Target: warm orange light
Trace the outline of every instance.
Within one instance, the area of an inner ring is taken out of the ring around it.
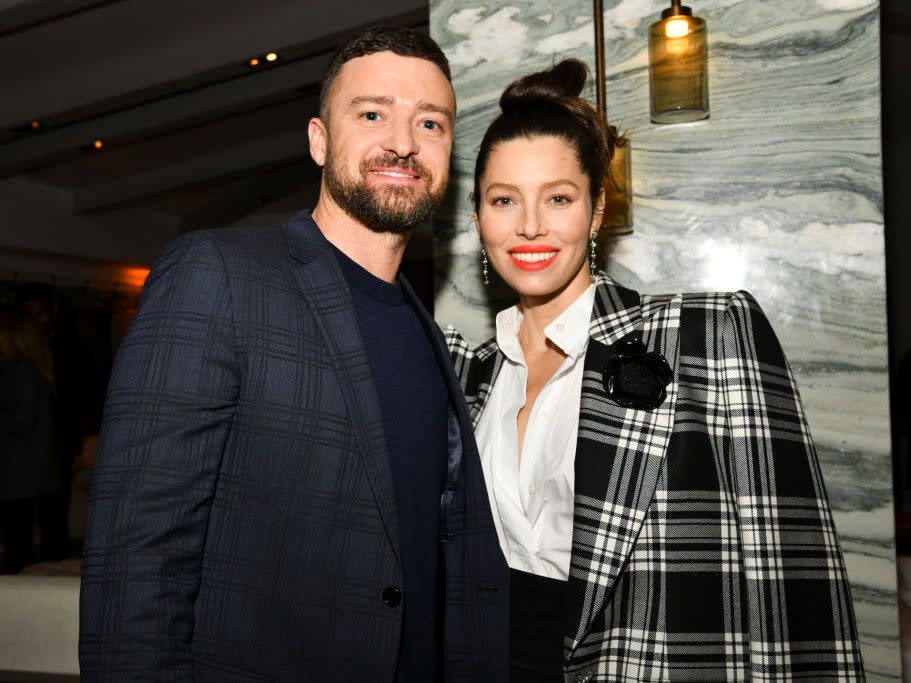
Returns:
[[[277,60],[278,58],[278,54],[274,52],[271,52],[266,55],[266,60],[269,62],[273,62]]]
[[[33,129],[39,129],[42,125],[40,121],[38,120],[32,120],[30,123],[30,127]]]
[[[93,143],[93,147],[98,150],[102,149],[104,145],[103,141],[99,139],[96,139]]]
[[[253,58],[248,61],[248,65],[252,67],[256,67],[260,64],[260,60],[257,58]]]
[[[686,36],[690,31],[689,21],[685,18],[673,18],[668,21],[665,27],[665,33],[668,38],[680,38]]]
[[[148,267],[124,267],[119,274],[119,280],[124,286],[138,289],[142,287],[150,271]]]

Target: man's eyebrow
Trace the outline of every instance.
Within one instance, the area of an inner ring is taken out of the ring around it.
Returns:
[[[390,96],[375,96],[366,95],[353,98],[349,103],[348,108],[354,108],[362,105],[369,104],[384,105],[388,106],[394,104],[394,99]]]
[[[419,110],[429,112],[437,113],[445,116],[451,122],[454,118],[454,112],[448,107],[438,105],[431,103],[420,101],[418,105]]]

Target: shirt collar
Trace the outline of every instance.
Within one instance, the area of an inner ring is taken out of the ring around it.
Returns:
[[[586,350],[589,337],[589,327],[596,288],[593,283],[571,304],[545,328],[545,336],[558,347],[561,351],[574,360]],[[500,349],[510,361],[524,365],[524,356],[517,336],[523,317],[517,305],[499,312],[496,318],[496,340]]]

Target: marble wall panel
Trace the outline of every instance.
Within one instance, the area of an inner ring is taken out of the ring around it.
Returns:
[[[657,0],[604,0],[607,103],[610,121],[632,136],[634,233],[612,242],[606,268],[617,280],[645,292],[748,289],[761,301],[791,360],[818,448],[852,584],[869,681],[900,680],[889,435],[880,120],[878,3],[867,0],[709,0],[687,3],[709,23],[711,118],[702,122],[669,126],[651,125],[648,110],[647,29],[666,4]],[[469,197],[475,152],[483,131],[496,114],[498,93],[514,78],[571,55],[594,65],[592,3],[579,1],[431,0],[431,32],[451,58],[460,113],[450,193],[436,223],[436,316],[441,325],[454,324],[471,340],[480,341],[491,335],[492,312],[505,303],[503,291],[481,286],[477,238],[471,225]]]

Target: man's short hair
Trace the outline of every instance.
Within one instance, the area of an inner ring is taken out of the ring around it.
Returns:
[[[436,42],[427,34],[409,27],[378,25],[363,30],[337,49],[329,64],[322,83],[320,94],[320,116],[325,118],[328,112],[327,107],[328,97],[335,79],[344,64],[352,59],[386,51],[402,56],[424,59],[436,65],[451,83],[451,73],[448,59]]]

